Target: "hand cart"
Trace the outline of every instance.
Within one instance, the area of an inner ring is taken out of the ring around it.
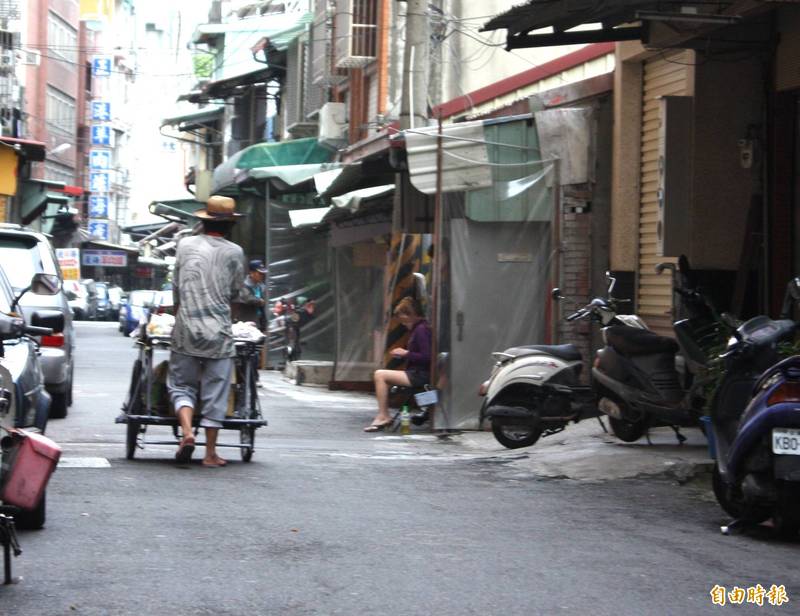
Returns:
[[[133,367],[129,389],[120,414],[116,419],[116,423],[127,424],[126,459],[133,459],[137,449],[144,448],[145,444],[177,446],[181,438],[179,422],[172,409],[166,390],[166,361],[154,366],[154,351],[170,349],[170,337],[147,334],[145,326],[141,326],[136,341],[139,352]],[[240,435],[239,444],[218,442],[216,447],[235,447],[240,449],[241,457],[244,462],[250,462],[254,451],[256,429],[268,425],[267,421],[262,417],[256,383],[258,362],[264,340],[256,341],[235,338],[235,383],[231,384],[231,399],[226,417],[222,422],[222,430],[237,430]],[[146,440],[147,426],[171,426],[173,434],[173,440]],[[198,435],[200,417],[196,412],[193,421],[194,434]],[[198,441],[196,446],[204,446],[203,442]]]

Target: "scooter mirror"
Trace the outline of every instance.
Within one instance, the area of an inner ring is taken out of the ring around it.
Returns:
[[[800,301],[800,277],[795,277],[788,283],[788,291],[792,298],[796,301]]]
[[[553,288],[551,292],[551,296],[554,301],[559,301],[566,298],[561,294],[560,288]]]
[[[610,298],[616,283],[616,278],[612,275],[610,271],[606,271],[605,275],[608,282],[607,294]]]

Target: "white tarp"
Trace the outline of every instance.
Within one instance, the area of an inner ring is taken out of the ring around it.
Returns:
[[[490,187],[492,183],[492,176],[484,130],[483,121],[445,125],[442,129],[442,192],[466,191]],[[436,190],[438,126],[404,131],[408,161],[409,173],[412,185],[425,194],[434,194]]]

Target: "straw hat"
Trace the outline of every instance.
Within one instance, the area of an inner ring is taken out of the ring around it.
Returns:
[[[235,212],[235,200],[229,197],[214,195],[207,200],[206,208],[195,211],[194,214],[198,218],[210,220],[234,220],[245,215]]]

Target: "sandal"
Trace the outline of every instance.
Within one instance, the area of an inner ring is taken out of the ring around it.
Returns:
[[[195,439],[190,436],[182,439],[179,446],[178,450],[175,455],[175,458],[178,463],[184,464],[188,464],[191,460],[192,455],[195,448]]]
[[[210,461],[204,459],[202,462],[202,466],[211,468],[220,467],[227,465],[227,461],[216,454]]]
[[[388,427],[393,423],[393,420],[389,420],[382,423],[374,423],[368,426],[363,429],[364,432],[377,432],[382,431]]]

